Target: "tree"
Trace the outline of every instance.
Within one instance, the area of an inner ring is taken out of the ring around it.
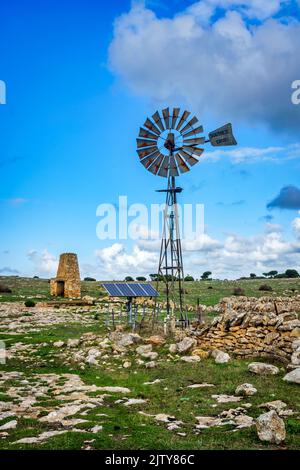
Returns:
[[[204,280],[208,280],[209,276],[213,275],[212,274],[212,272],[208,271],[206,271],[202,274],[201,279]]]
[[[156,281],[157,279],[157,274],[149,274],[149,276],[152,281]]]
[[[285,272],[285,276],[288,278],[296,278],[300,277],[300,276],[297,270],[293,269],[287,269]]]
[[[85,276],[84,281],[92,282],[97,280],[96,279],[91,277],[86,277]]]
[[[140,282],[146,281],[147,279],[146,278],[142,276],[138,276],[137,278],[136,276],[136,280]]]
[[[191,275],[187,275],[186,277],[185,275],[184,281],[190,282],[188,281],[194,281],[194,279]]]
[[[127,282],[130,282],[135,280],[130,276],[126,276],[124,280]]]
[[[256,274],[254,273],[250,273],[250,278],[252,279],[256,278]]]

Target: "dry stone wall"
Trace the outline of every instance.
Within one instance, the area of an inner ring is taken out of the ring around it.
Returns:
[[[293,343],[300,339],[300,322],[299,318],[300,306],[300,295],[293,298],[275,298],[263,297],[259,299],[243,297],[224,298],[220,305],[221,314],[214,319],[210,325],[202,327],[197,331],[198,347],[204,350],[220,349],[238,357],[271,357],[289,363],[293,350]]]

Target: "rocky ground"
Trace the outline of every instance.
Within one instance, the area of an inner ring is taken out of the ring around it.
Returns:
[[[283,363],[266,363],[266,359],[238,360],[222,350],[203,351],[194,336],[188,336],[181,330],[166,338],[159,332],[143,331],[139,334],[126,331],[120,326],[115,332],[109,330],[96,306],[66,307],[41,307],[27,308],[21,303],[1,303],[0,308],[0,339],[7,353],[0,356],[0,448],[7,449],[154,449],[300,449],[300,369],[287,370]]]

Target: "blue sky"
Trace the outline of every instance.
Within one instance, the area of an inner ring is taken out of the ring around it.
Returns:
[[[300,78],[300,63],[298,47],[300,37],[299,8],[296,1],[247,2],[247,7],[239,0],[167,1],[134,2],[117,0],[106,3],[94,0],[62,1],[13,0],[1,5],[0,58],[0,79],[6,81],[7,103],[0,106],[0,221],[0,273],[50,277],[54,274],[59,254],[66,251],[78,252],[82,275],[91,275],[104,279],[144,274],[156,271],[157,253],[148,241],[99,240],[96,235],[96,207],[102,203],[117,204],[119,195],[128,195],[128,203],[162,203],[161,195],[153,190],[164,186],[164,180],[147,172],[139,162],[135,149],[135,139],[146,116],[169,105],[185,107],[198,116],[206,133],[228,121],[233,123],[238,146],[221,153],[208,147],[202,161],[180,179],[182,203],[203,203],[205,207],[205,234],[185,251],[185,271],[198,276],[209,268],[218,277],[232,277],[272,269],[300,268],[299,180],[300,156],[299,128],[300,124],[300,108],[291,103],[291,82]],[[285,202],[281,201],[270,210],[266,206],[288,186]],[[290,208],[290,197],[296,198],[296,203]]]

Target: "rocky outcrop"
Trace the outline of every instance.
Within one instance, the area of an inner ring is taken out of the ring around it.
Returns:
[[[293,353],[293,362],[298,363],[298,353],[293,346],[295,342],[299,343],[300,335],[300,322],[299,318],[300,306],[300,295],[293,298],[275,298],[263,297],[259,299],[243,297],[225,298],[220,304],[222,313],[213,320],[211,324],[200,328],[195,334],[198,338],[198,346],[203,350],[212,351],[216,349],[225,351],[236,357],[271,357],[286,363],[290,362]]]

